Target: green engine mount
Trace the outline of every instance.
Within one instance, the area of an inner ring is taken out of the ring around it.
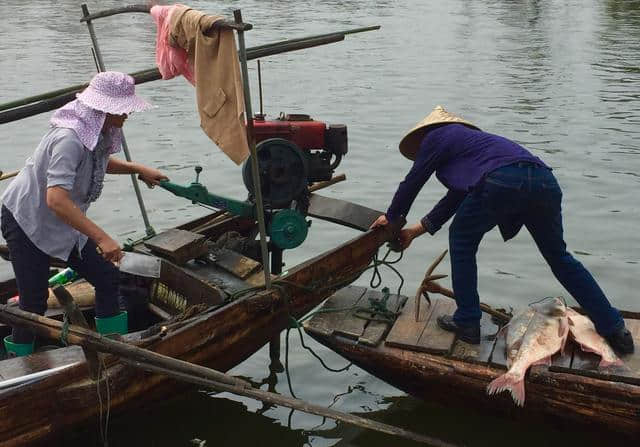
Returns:
[[[195,166],[196,178],[189,186],[183,186],[167,181],[161,181],[159,186],[171,192],[175,195],[189,200],[193,203],[200,203],[218,209],[224,210],[236,216],[257,219],[255,204],[249,201],[241,201],[210,193],[206,187],[199,182],[199,177],[203,167]],[[309,224],[301,213],[293,209],[286,208],[281,210],[267,212],[267,232],[272,242],[281,249],[292,249],[302,244],[307,237]]]

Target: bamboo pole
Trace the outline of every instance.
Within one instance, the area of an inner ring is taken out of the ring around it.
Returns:
[[[171,378],[220,391],[229,392],[262,401],[345,422],[350,424],[439,447],[454,447],[453,445],[431,437],[419,434],[397,427],[316,405],[300,400],[253,388],[250,383],[215,370],[160,354],[119,341],[111,339],[76,325],[69,325],[67,334],[67,338],[70,343],[79,345],[85,348],[116,355],[127,365],[150,372],[166,375]],[[60,338],[63,324],[55,320],[0,304],[0,320],[8,324],[26,327],[43,336],[56,339]]]
[[[250,383],[215,370],[164,355],[120,341],[109,338],[90,330],[72,324],[68,326],[67,339],[68,343],[82,346],[96,351],[103,352],[171,369],[175,371],[191,374],[239,387],[251,387]],[[13,326],[19,326],[29,328],[37,334],[50,339],[60,339],[64,324],[56,320],[20,310],[20,309],[0,304],[0,321]]]
[[[53,293],[71,322],[73,324],[89,329],[89,326],[83,314],[73,299],[72,295],[68,292],[64,286],[58,285],[52,289]],[[90,375],[93,380],[100,380],[100,360],[96,351],[85,347],[82,347],[85,356],[87,360]]]
[[[0,104],[0,124],[11,122],[53,110],[60,107],[75,98],[75,94],[87,87],[88,83],[52,91],[2,104]],[[345,35],[355,32],[361,32],[379,28],[379,26],[374,26],[353,30],[348,30],[319,36],[312,36],[276,42],[246,49],[247,53],[247,60],[252,60],[264,57],[342,41]],[[160,72],[156,67],[131,73],[137,85],[161,79]]]
[[[237,31],[239,47],[239,59],[241,68],[244,94],[246,126],[247,141],[249,146],[250,153],[251,173],[253,181],[256,211],[260,238],[261,256],[266,291],[271,289],[271,279],[269,257],[266,236],[266,228],[264,210],[257,154],[253,128],[253,117],[251,105],[249,82],[248,78],[247,57],[244,36],[244,31]],[[236,23],[242,24],[242,15],[240,10],[234,10],[234,16]]]
[[[133,367],[157,374],[162,374],[174,379],[222,392],[228,392],[272,404],[279,405],[289,408],[347,423],[348,424],[426,444],[437,447],[455,447],[454,445],[432,437],[420,434],[395,426],[375,421],[355,415],[335,410],[301,400],[266,391],[253,388],[242,388],[217,382],[192,375],[173,371],[165,368],[123,358],[122,362]]]
[[[0,104],[0,111],[8,110],[35,102],[53,98],[64,95],[70,98],[74,97],[75,93],[79,92],[87,87],[89,83],[83,83],[33,96],[17,100],[2,104]],[[157,68],[152,68],[130,73],[130,74],[134,79],[136,84],[144,83],[162,78]]]
[[[16,176],[19,174],[20,170],[16,170],[18,171],[15,171],[7,173],[0,173],[0,181],[2,181]]]
[[[346,174],[342,173],[331,178],[330,180],[319,182],[309,187],[309,192],[314,192],[332,185],[346,180]]]

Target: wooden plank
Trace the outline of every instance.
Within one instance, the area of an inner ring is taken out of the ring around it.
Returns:
[[[363,231],[367,231],[369,227],[383,212],[375,210],[347,201],[321,196],[317,194],[311,194],[309,200],[308,214],[309,216],[318,218]]]
[[[477,345],[473,345],[457,339],[450,355],[454,358],[460,359],[474,363],[483,364],[488,364],[494,347],[496,335],[500,327],[493,322],[489,314],[483,313],[481,321],[481,342]]]
[[[155,253],[163,256],[180,265],[182,265],[192,259],[205,255],[208,249],[205,243],[206,239],[203,235],[184,230],[176,229],[170,229],[159,234],[144,242],[145,246]]]
[[[502,369],[507,369],[506,342],[506,330],[502,330],[498,335],[494,343],[494,347],[491,356],[490,362],[490,366]]]
[[[552,357],[552,364],[549,369],[553,371],[556,370],[566,369],[571,367],[574,350],[578,347],[573,343],[569,342],[565,347],[564,353],[558,353]]]
[[[262,268],[262,264],[254,260],[234,251],[226,249],[221,249],[216,251],[212,257],[213,262],[225,270],[242,279],[246,279],[254,273]]]
[[[419,339],[417,345],[418,350],[435,354],[447,354],[451,351],[455,338],[455,333],[443,330],[438,325],[436,320],[439,316],[452,314],[456,308],[456,304],[454,300],[448,299],[439,299],[433,304],[434,308]]]
[[[623,357],[623,360],[630,370],[633,377],[640,378],[640,320],[636,319],[626,319],[625,323],[627,327],[632,334],[634,340],[635,348],[635,352],[632,354]]]
[[[316,314],[304,323],[305,330],[324,336],[331,336],[336,328],[340,325],[342,320],[348,313],[348,309],[354,306],[366,292],[368,288],[356,286],[349,286],[340,290],[330,297]],[[339,311],[334,311],[331,309],[346,309]]]
[[[3,378],[10,379],[76,362],[81,362],[85,360],[85,356],[80,346],[71,346],[66,348],[37,352],[28,356],[7,359],[0,362],[0,374]]]
[[[358,343],[370,346],[376,346],[380,343],[384,336],[393,324],[382,322],[370,321],[366,327],[362,336],[358,339]],[[404,306],[407,299],[407,296],[401,296],[397,299],[395,294],[389,298],[388,305],[388,309],[396,312]],[[375,297],[379,299],[382,294],[377,292],[379,296]]]
[[[401,312],[388,335],[385,341],[385,345],[413,350],[417,350],[416,345],[423,331],[433,309],[436,301],[432,301],[432,306],[425,302],[421,302],[419,320],[415,321],[415,299],[408,299],[403,307]]]
[[[334,331],[334,335],[339,335],[356,340],[363,334],[365,327],[369,321],[365,319],[355,316],[355,309],[347,312],[344,312],[342,320],[337,325]],[[367,290],[366,292],[361,294],[357,302],[354,303],[354,306],[361,306],[365,307],[369,306],[368,297],[375,297],[378,292],[374,290]]]

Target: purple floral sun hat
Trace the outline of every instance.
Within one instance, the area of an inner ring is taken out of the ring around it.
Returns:
[[[132,112],[140,112],[153,108],[150,104],[135,94],[135,82],[132,77],[124,73],[107,71],[99,73],[93,77],[88,87],[81,93],[76,95],[77,99],[85,105],[95,110],[115,115],[129,114]]]

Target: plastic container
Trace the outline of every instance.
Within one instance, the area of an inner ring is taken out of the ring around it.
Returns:
[[[52,287],[56,285],[63,285],[72,281],[78,276],[75,271],[74,272],[71,268],[67,268],[49,278],[48,283],[49,287]]]

